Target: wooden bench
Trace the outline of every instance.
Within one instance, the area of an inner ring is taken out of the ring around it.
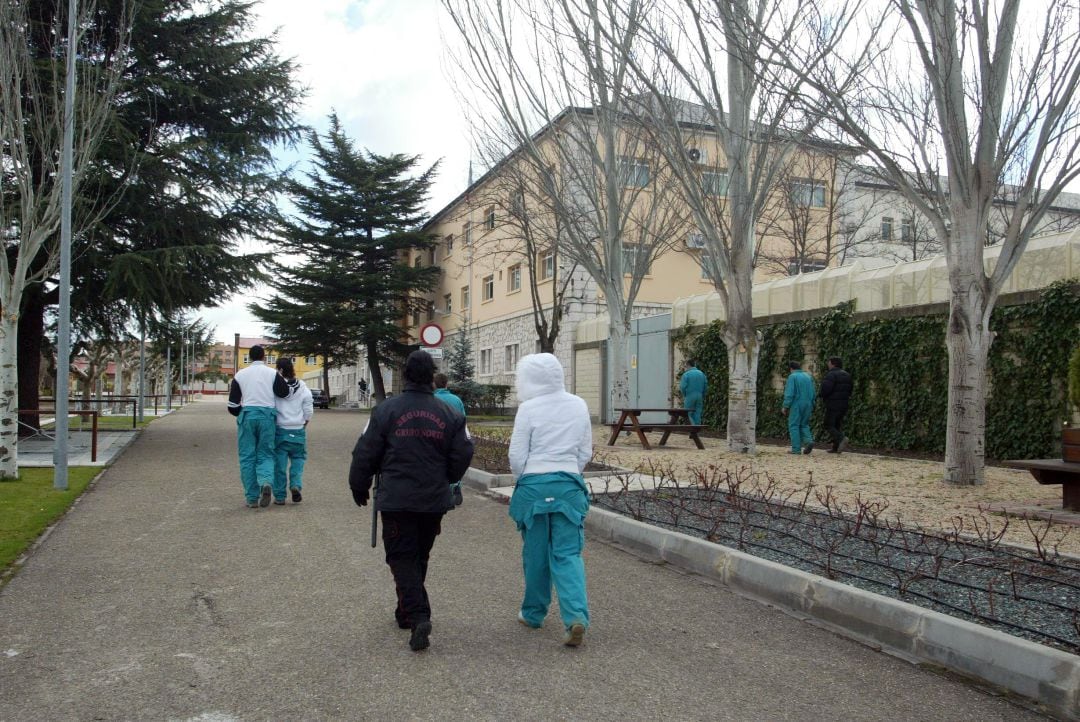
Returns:
[[[648,451],[652,448],[645,434],[649,432],[663,431],[659,445],[664,447],[672,433],[686,433],[699,449],[705,448],[698,434],[706,427],[690,423],[688,410],[683,408],[667,408],[657,409],[633,408],[631,409],[616,409],[621,412],[618,422],[607,424],[613,429],[607,445],[614,445],[620,433],[627,432],[635,432],[642,446]],[[641,422],[640,416],[647,413],[667,413],[669,421],[665,423]]]
[[[1080,511],[1080,463],[1065,461],[1061,459],[1044,459],[1040,460],[1013,460],[1001,462],[1005,467],[1028,470],[1038,483],[1046,485],[1053,484],[1061,484],[1063,501],[1061,508],[1072,511]]]

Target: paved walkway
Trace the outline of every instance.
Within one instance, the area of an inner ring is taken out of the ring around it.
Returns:
[[[234,449],[234,426],[220,401],[204,401],[154,423],[136,440],[0,591],[0,720],[87,719],[261,720],[265,719],[676,720],[1024,720],[1038,717],[1005,701],[864,647],[667,567],[646,563],[618,549],[592,542],[586,549],[593,623],[584,647],[563,648],[555,612],[542,631],[525,630],[515,619],[521,587],[519,541],[503,505],[472,493],[446,518],[429,573],[435,628],[430,651],[414,655],[393,620],[394,589],[380,552],[369,548],[369,510],[354,507],[345,482],[350,450],[366,418],[356,411],[318,411],[310,429],[310,459],[303,504],[255,510],[244,509]]]

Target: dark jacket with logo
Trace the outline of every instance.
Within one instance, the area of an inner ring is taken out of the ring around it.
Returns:
[[[450,484],[459,480],[468,469],[474,450],[463,416],[435,397],[430,387],[407,384],[403,393],[379,404],[373,411],[369,422],[354,448],[348,483],[357,504],[368,494],[374,475],[381,472],[380,484],[374,501],[379,511],[445,512],[453,507]]]
[[[847,410],[853,387],[852,378],[848,372],[841,368],[833,368],[828,371],[820,387],[819,395],[827,409],[836,411]]]

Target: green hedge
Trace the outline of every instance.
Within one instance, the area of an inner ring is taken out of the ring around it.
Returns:
[[[853,303],[845,303],[815,318],[761,327],[762,343],[758,374],[758,437],[786,438],[786,422],[780,411],[787,360],[799,360],[821,383],[829,356],[841,356],[855,384],[845,429],[854,444],[877,448],[942,453],[945,442],[948,365],[944,339],[946,318],[942,315],[855,320]],[[1061,422],[1067,415],[1067,378],[1070,354],[1080,341],[1080,285],[1060,282],[1045,290],[1034,303],[995,308],[990,325],[996,335],[989,358],[990,394],[987,405],[986,450],[990,458],[1035,458],[1051,455],[1057,447]],[[721,335],[723,322],[715,322],[696,335],[685,330],[675,335],[675,340],[709,377],[709,391],[705,399],[704,422],[711,427],[725,428],[727,413],[727,356]],[[822,429],[822,408],[817,404],[811,425]]]

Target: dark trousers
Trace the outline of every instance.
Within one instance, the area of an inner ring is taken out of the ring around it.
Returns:
[[[428,595],[424,587],[430,554],[436,537],[440,532],[443,513],[430,513],[399,511],[381,511],[383,525],[382,532],[386,561],[394,577],[398,603],[394,614],[400,626],[411,627],[422,621],[430,621],[431,612]]]
[[[827,432],[830,436],[832,441],[832,449],[837,450],[841,441],[844,437],[842,431],[842,425],[843,419],[847,411],[847,407],[839,408],[833,408],[825,407],[824,424]]]

